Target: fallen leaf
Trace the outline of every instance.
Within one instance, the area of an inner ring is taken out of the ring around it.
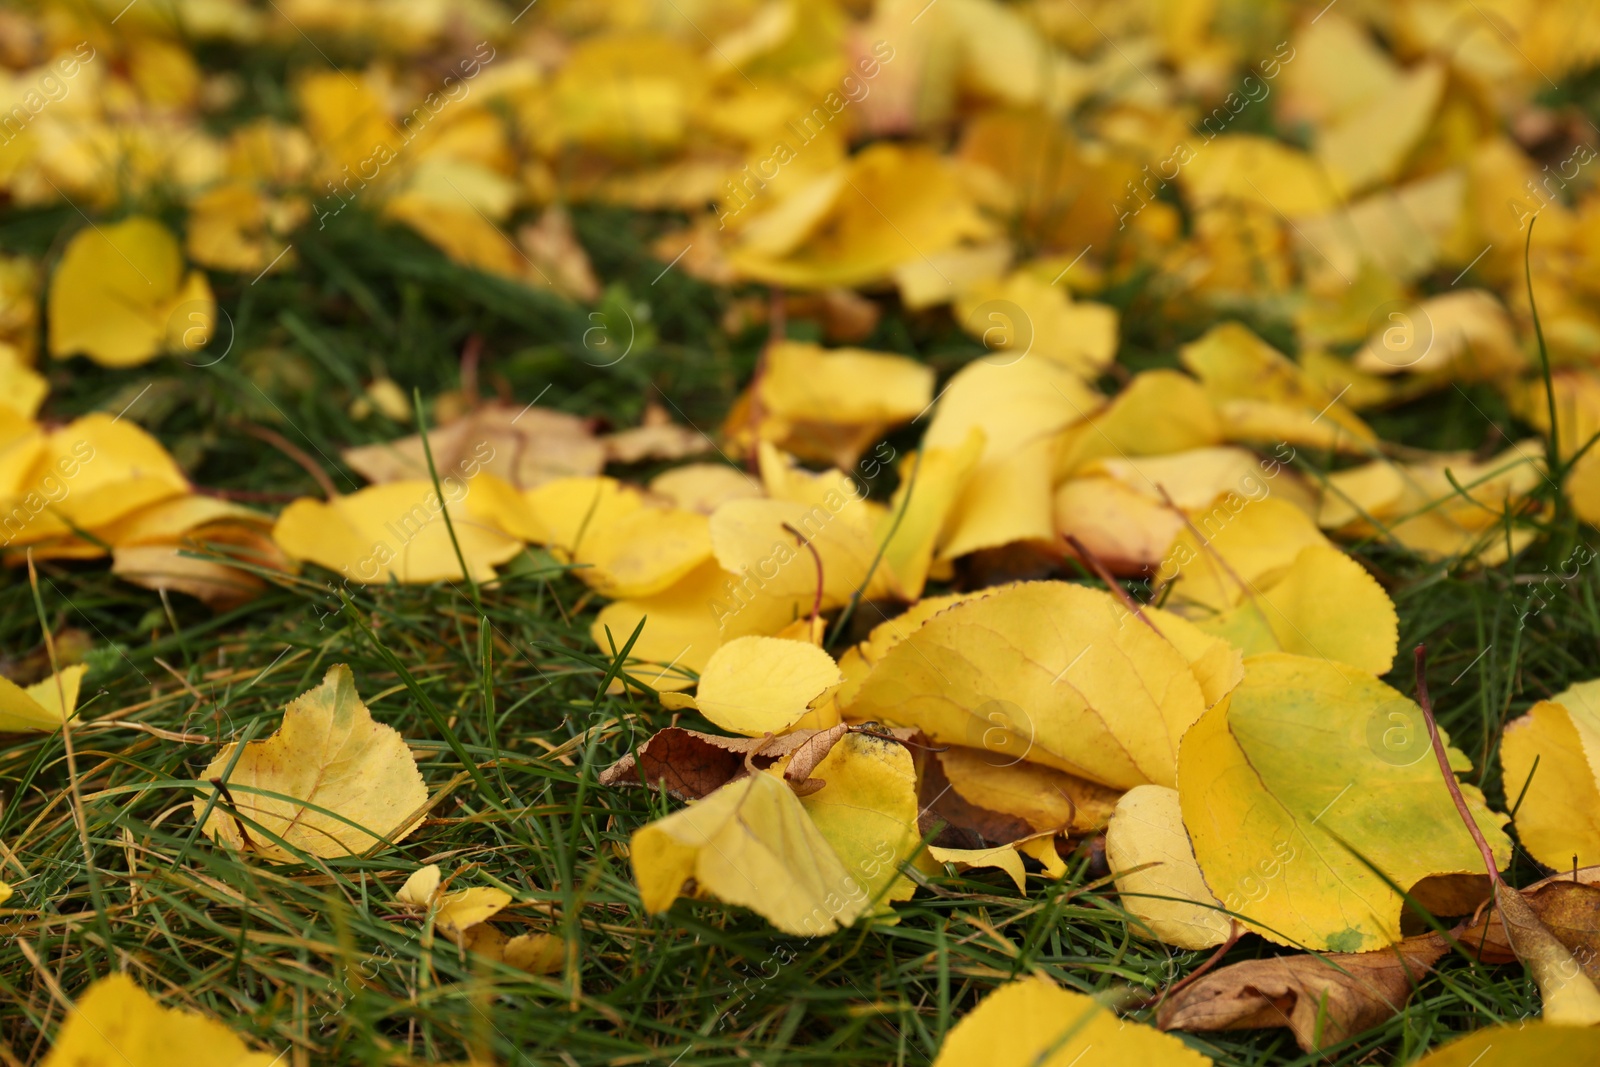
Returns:
[[[812,644],[775,638],[751,636],[738,638],[719,647],[705,664],[694,698],[663,694],[663,702],[670,708],[695,707],[710,721],[723,729],[753,737],[782,732],[794,725],[839,685],[843,678],[831,656]]]
[[[1482,862],[1431,759],[1420,708],[1366,672],[1326,660],[1274,653],[1247,658],[1245,679],[1229,698],[1204,714],[1183,738],[1177,777],[1184,822],[1208,887],[1249,928],[1274,942],[1339,953],[1376,949],[1400,940],[1401,898],[1387,882],[1408,890],[1429,875],[1477,872]],[[1477,788],[1463,782],[1462,789],[1500,864],[1509,863],[1510,843],[1501,827],[1503,817],[1489,810]],[[1470,769],[1465,757],[1454,751],[1451,761],[1458,771]],[[1407,744],[1386,744],[1400,734]]]
[[[198,796],[191,806],[206,835],[234,849],[250,851],[273,863],[300,862],[291,848],[324,858],[366,853],[384,840],[400,842],[418,826],[412,819],[427,800],[427,788],[401,735],[391,727],[375,721],[356,693],[350,668],[335,664],[321,684],[288,703],[281,727],[266,740],[248,742],[234,762],[237,743],[226,745],[202,773],[202,779],[220,778],[231,763],[234,767],[226,782],[240,816],[251,821],[243,837],[226,801]]]
[[[1207,887],[1183,824],[1178,791],[1160,785],[1139,785],[1118,799],[1105,834],[1105,852],[1123,906],[1138,920],[1137,934],[1152,935],[1165,943],[1188,949],[1203,949],[1222,944],[1229,936],[1233,921]]]
[[[1107,593],[1061,582],[1019,583],[949,607],[915,629],[877,660],[844,714],[917,727],[936,743],[981,747],[1007,758],[1027,759],[1119,790],[1148,782],[1174,785],[1178,740],[1206,708],[1204,695],[1184,656],[1147,626],[1124,622],[1120,603]]]
[[[974,849],[948,848],[930,845],[927,849],[928,855],[937,862],[953,864],[959,873],[975,868],[995,868],[1001,870],[1012,880],[1019,892],[1026,892],[1026,872],[1020,853],[1011,845]]]
[[[733,781],[698,802],[647,825],[632,835],[630,857],[644,909],[653,915],[668,909],[692,877],[698,892],[756,911],[781,931],[798,936],[817,936],[851,924],[862,912],[869,899],[780,775],[761,771]]]
[[[958,1021],[945,1040],[933,1067],[963,1067],[979,1063],[992,1067],[1069,1067],[1093,1051],[1108,1062],[1145,1064],[1149,1067],[1202,1067],[1214,1061],[1177,1040],[1150,1027],[1121,1020],[1111,1009],[1089,995],[1060,988],[1044,978],[1029,977],[1000,986]]]
[[[192,356],[209,344],[215,324],[216,305],[204,273],[195,271],[186,274],[177,240],[158,221],[136,215],[110,226],[91,226],[73,235],[52,278],[48,299],[49,349],[55,358],[83,353],[104,367],[136,366],[168,350]]]
[[[1288,1027],[1302,1051],[1310,1052],[1340,1043],[1401,1013],[1414,988],[1449,950],[1448,941],[1437,933],[1402,941],[1386,949],[1361,953],[1305,954],[1244,961],[1205,975],[1162,1002],[1156,1017],[1160,1029],[1205,1032]]]
[[[65,667],[41,681],[24,688],[0,676],[0,733],[29,732],[52,732],[75,716],[82,679],[88,669],[84,664]]]
[[[1507,723],[1499,749],[1507,793],[1517,799],[1515,821],[1519,839],[1531,855],[1549,868],[1600,864],[1600,729],[1600,705],[1592,699],[1593,683],[1579,683],[1550,700],[1537,703],[1528,713]]]
[[[1580,1063],[1591,1062],[1600,1055],[1600,1031],[1589,1027],[1535,1020],[1515,1025],[1490,1026],[1440,1047],[1417,1061],[1417,1067],[1524,1067],[1528,1064]]]
[[[176,1060],[225,1067],[270,1067],[282,1057],[253,1052],[234,1032],[217,1020],[184,1009],[166,1008],[139,987],[127,974],[115,973],[95,981],[77,1001],[41,1064],[45,1067],[168,1067]]]
[[[441,482],[470,479],[480,471],[492,474],[520,489],[530,489],[558,478],[597,475],[605,462],[605,445],[594,437],[587,420],[555,410],[531,405],[482,404],[463,417],[429,430],[428,441]],[[346,449],[341,455],[347,464],[374,484],[431,479],[420,434],[389,442]]]

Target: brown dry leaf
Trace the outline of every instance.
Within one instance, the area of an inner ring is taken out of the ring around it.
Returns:
[[[598,474],[603,468],[607,451],[603,443],[595,439],[587,420],[547,408],[495,403],[482,405],[464,417],[429,431],[429,444],[441,484],[464,481],[481,471],[496,475],[520,489],[528,489],[558,478]],[[375,485],[406,480],[431,480],[420,434],[390,442],[349,448],[341,454],[345,462]]]
[[[1417,982],[1449,951],[1448,941],[1437,933],[1405,940],[1385,950],[1363,953],[1309,954],[1243,961],[1202,977],[1163,1002],[1156,1015],[1159,1029],[1207,1032],[1286,1026],[1302,1050],[1309,1052],[1341,1042],[1394,1016],[1403,1008]]]
[[[753,770],[764,770],[793,753],[798,767],[808,773],[847,729],[841,726],[826,730],[797,730],[778,736],[728,738],[677,727],[664,728],[639,747],[636,753],[622,757],[599,774],[599,781],[607,787],[643,783],[652,789],[661,788],[680,800],[697,800]]]
[[[599,440],[605,452],[606,462],[633,464],[648,460],[678,460],[715,450],[715,443],[698,430],[674,422],[665,408],[652,403],[646,407],[640,427],[603,435]]]
[[[1529,972],[1540,992],[1545,1021],[1567,1025],[1600,1026],[1600,988],[1575,959],[1572,951],[1555,936],[1519,891],[1496,880],[1494,899],[1501,916],[1508,943]]]
[[[559,292],[579,302],[592,303],[600,296],[600,287],[583,246],[579,243],[566,210],[557,204],[545,209],[537,221],[526,224],[517,231],[518,244],[541,275]]]
[[[206,835],[233,848],[250,851],[273,863],[299,863],[299,856],[262,832],[268,831],[291,847],[323,858],[362,854],[383,842],[400,842],[418,827],[417,815],[428,799],[427,788],[402,736],[393,728],[375,721],[357,694],[350,668],[340,663],[330,668],[322,684],[289,702],[280,729],[264,741],[250,741],[234,763],[236,744],[225,746],[200,777],[218,780],[232,762],[234,767],[226,785],[233,799],[198,797],[191,806]],[[236,804],[238,814],[260,825],[253,831],[231,813]]]

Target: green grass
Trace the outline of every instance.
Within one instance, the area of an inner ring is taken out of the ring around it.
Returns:
[[[811,941],[782,937],[747,911],[683,900],[658,919],[643,914],[622,849],[632,831],[670,806],[648,792],[599,789],[595,773],[671,717],[647,698],[604,694],[610,662],[587,638],[595,597],[547,557],[532,549],[483,593],[480,617],[466,588],[362,588],[343,606],[316,569],[220,616],[178,596],[165,599],[110,578],[102,564],[40,564],[37,597],[51,631],[79,630],[92,644],[82,721],[71,736],[9,738],[0,749],[0,862],[19,892],[0,913],[0,1061],[18,1065],[38,1058],[72,998],[94,978],[122,968],[165,1000],[214,1013],[289,1063],[453,1062],[478,1053],[503,1064],[928,1064],[951,1026],[986,992],[1017,974],[1044,973],[1067,987],[1146,998],[1204,961],[1134,937],[1092,854],[1081,849],[1061,883],[1031,875],[1025,897],[998,875],[937,879],[895,916]],[[233,326],[227,358],[201,370],[171,360],[119,373],[53,364],[49,417],[117,410],[161,436],[202,487],[257,493],[317,493],[303,470],[242,430],[246,423],[269,426],[327,463],[336,485],[359,484],[336,460],[340,447],[408,432],[379,414],[358,422],[348,412],[357,386],[381,372],[428,395],[459,387],[458,353],[471,334],[484,338],[483,385],[568,410],[630,424],[654,394],[712,432],[755,361],[760,331],[727,342],[717,326],[727,297],[660,265],[642,250],[665,220],[612,211],[581,211],[578,227],[611,291],[607,307],[650,308],[633,353],[604,371],[584,361],[588,310],[453,266],[418,240],[353,212],[296,246],[302,265],[280,276],[212,279]],[[190,805],[215,801],[201,774],[221,740],[267,736],[285,704],[338,662],[349,663],[375,715],[404,732],[438,801],[425,825],[399,848],[370,857],[275,867],[244,861],[198,835]],[[1494,749],[1504,723],[1535,700],[1600,672],[1600,609],[1591,566],[1523,626],[1527,578],[1564,559],[1579,530],[1559,517],[1547,539],[1508,566],[1482,571],[1420,562],[1377,542],[1356,551],[1384,580],[1401,613],[1402,653],[1390,683],[1411,692],[1410,648],[1425,640],[1438,714],[1497,806],[1506,804]],[[1403,1063],[1449,1036],[1537,1011],[1537,996],[1520,970],[1451,959],[1425,981],[1403,1015],[1322,1055],[1302,1056],[1284,1029],[1183,1037],[1223,1065]],[[462,955],[392,901],[407,873],[431,861],[458,875],[456,885],[500,885],[517,903],[497,921],[509,932],[555,931],[573,946],[562,973],[543,978]],[[1475,448],[1502,432],[1449,390],[1374,419],[1387,439]],[[916,353],[947,373],[979,350],[942,318],[890,313],[868,345]],[[0,647],[14,676],[40,671],[41,624],[26,572],[14,571],[0,596]],[[79,220],[66,208],[0,218],[0,244],[44,254]],[[1130,314],[1126,327],[1158,362],[1207,323],[1149,326]],[[1519,851],[1511,878],[1521,884],[1542,873]],[[1279,951],[1247,937],[1229,961]]]

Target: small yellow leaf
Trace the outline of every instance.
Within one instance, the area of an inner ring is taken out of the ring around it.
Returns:
[[[463,580],[461,563],[443,515],[448,510],[461,553],[475,581],[486,582],[495,578],[494,566],[522,552],[522,543],[490,523],[469,514],[459,497],[441,502],[430,481],[403,481],[365,488],[327,502],[302,497],[285,507],[272,533],[278,544],[292,558],[314,562],[360,583],[385,584],[391,579],[405,583]],[[474,491],[475,483],[464,483],[468,496]]]
[[[901,743],[852,732],[841,738],[809,774],[825,783],[822,789],[800,798],[802,806],[879,914],[890,913],[889,902],[910,899],[916,886],[901,872],[901,866],[912,859],[919,846],[917,779],[910,752]]]
[[[1108,1007],[1088,995],[1059,988],[1044,978],[1032,977],[1006,984],[989,994],[949,1032],[933,1067],[1068,1067],[1095,1062],[1096,1056],[1108,1064],[1139,1064],[1145,1067],[1203,1067],[1214,1062],[1175,1037],[1141,1024],[1122,1021]]]
[[[685,882],[692,877],[701,892],[758,912],[782,932],[804,937],[826,934],[857,919],[869,899],[780,775],[760,771],[728,783],[710,795],[633,833],[630,857],[644,907],[652,914],[666,910],[682,891]]]
[[[1019,892],[1026,892],[1026,871],[1019,852],[1011,845],[982,849],[947,848],[929,845],[926,852],[936,862],[954,864],[959,872],[975,868],[995,868],[1004,872],[1015,884]]]
[[[567,943],[561,936],[547,933],[517,935],[511,938],[503,948],[503,962],[532,974],[539,975],[553,974],[561,970],[567,957]]]
[[[425,908],[430,905],[441,881],[440,867],[436,864],[430,864],[419,869],[411,874],[396,895],[397,901]]]
[[[319,857],[336,857],[365,852],[380,844],[380,837],[397,843],[415,830],[417,822],[408,822],[427,800],[427,789],[402,736],[393,728],[375,721],[356,693],[351,670],[343,664],[332,666],[320,685],[289,702],[280,729],[265,740],[248,742],[226,781],[240,814],[260,825],[246,828],[247,843],[223,801],[216,802],[202,828],[208,836],[235,849],[250,849],[273,863],[299,862],[295,854],[262,833],[264,829],[289,845]],[[226,745],[200,776],[205,779],[219,778],[233,760],[237,744]],[[192,805],[197,820],[206,812],[207,798],[197,798]]]
[[[785,731],[843,681],[832,656],[808,642],[769,637],[750,636],[733,639],[713,653],[702,672],[694,703],[707,719],[728,731],[754,737]]]
[[[1231,921],[1206,884],[1183,825],[1178,790],[1148,784],[1131,789],[1117,803],[1105,836],[1105,851],[1123,906],[1143,924],[1133,928],[1137,934],[1154,936],[1165,943],[1188,949],[1204,949],[1223,943],[1229,934]]]
[[[186,276],[177,240],[157,220],[137,216],[109,226],[90,226],[72,237],[51,282],[48,305],[50,353],[58,359],[80,353],[107,367],[126,367],[141,364],[169,348],[193,354],[209,340],[215,317],[215,302],[204,275],[196,271]]]

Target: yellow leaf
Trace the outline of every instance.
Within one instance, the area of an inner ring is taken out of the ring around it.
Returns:
[[[947,848],[929,845],[926,850],[928,855],[937,862],[954,864],[960,873],[974,868],[996,868],[1005,873],[1015,884],[1019,892],[1026,892],[1026,872],[1020,854],[1014,846],[1008,845],[982,849]]]
[[[1185,657],[1152,629],[1129,618],[1119,602],[1107,593],[1063,582],[1033,582],[1005,587],[939,612],[886,651],[862,683],[845,715],[918,727],[936,743],[981,747],[1013,759],[1025,758],[1117,789],[1147,783],[1174,785],[1179,738],[1206,708],[1203,692]]]
[[[1448,375],[1452,380],[1475,381],[1515,375],[1529,364],[1518,342],[1509,313],[1497,297],[1482,289],[1469,289],[1437,295],[1399,311],[1391,312],[1353,358],[1356,369],[1381,375],[1405,372]]]
[[[1350,110],[1316,136],[1316,158],[1326,169],[1337,196],[1343,199],[1379,181],[1392,180],[1427,127],[1439,104],[1447,80],[1443,66],[1428,62],[1402,75],[1390,92]]]
[[[1269,498],[1245,504],[1238,512],[1214,511],[1210,517],[1200,517],[1178,535],[1161,576],[1170,582],[1171,593],[1167,602],[1171,609],[1197,618],[1209,613],[1221,614],[1249,598],[1289,569],[1304,548],[1331,544],[1305,512],[1282,500]]]
[[[221,1022],[187,1010],[163,1007],[126,975],[118,973],[96,980],[76,1003],[43,1063],[43,1067],[168,1067],[177,1061],[218,1067],[272,1067],[282,1056],[251,1052],[242,1040]]]
[[[1240,605],[1221,615],[1195,618],[1195,624],[1207,633],[1226,639],[1246,656],[1277,651],[1340,661],[1377,675],[1389,672],[1398,648],[1398,616],[1392,601],[1373,577],[1356,561],[1335,547],[1314,545],[1303,548],[1286,571],[1274,580],[1257,583]]]
[[[1115,878],[1121,904],[1143,925],[1132,927],[1136,932],[1182,948],[1205,949],[1226,941],[1232,922],[1205,882],[1182,821],[1178,790],[1147,784],[1130,790],[1118,801],[1105,835],[1106,859]]]
[[[966,331],[979,339],[997,363],[1032,356],[1052,361],[1088,380],[1096,378],[1115,357],[1118,333],[1117,310],[1104,304],[1074,303],[1067,289],[1039,278],[1027,271],[1018,271],[1002,282],[979,284],[968,289],[955,303],[956,317]]]
[[[1219,444],[1224,436],[1222,424],[1203,386],[1179,371],[1162,369],[1139,373],[1104,409],[1066,432],[1057,462],[1057,475],[1066,476],[1076,473],[1087,463],[1102,458],[1169,454]]]
[[[881,565],[887,568],[901,598],[914,601],[922,595],[940,539],[956,500],[965,489],[983,449],[983,431],[975,426],[958,447],[928,448],[905,459],[899,471],[900,482],[884,514],[879,519],[875,540],[883,546]]]
[[[567,956],[567,943],[561,936],[545,933],[519,935],[511,938],[503,948],[503,962],[532,974],[539,975],[553,974],[561,970]]]
[[[1183,738],[1177,778],[1183,815],[1206,884],[1230,912],[1247,916],[1249,927],[1274,942],[1321,951],[1354,952],[1378,949],[1400,939],[1402,900],[1384,878],[1407,890],[1432,875],[1481,873],[1482,861],[1439,776],[1419,709],[1413,702],[1363,671],[1324,660],[1275,653],[1247,659],[1245,679],[1229,698],[1206,713]],[[1464,782],[1460,787],[1502,866],[1510,861],[1510,844],[1501,827],[1505,817],[1489,811],[1478,788]],[[1471,767],[1457,751],[1451,762],[1460,771]]]
[[[267,739],[247,743],[227,781],[239,814],[260,825],[246,828],[248,844],[223,800],[216,800],[202,828],[207,835],[236,849],[250,849],[273,863],[299,862],[294,854],[262,831],[281,837],[287,845],[323,858],[363,853],[380,844],[380,837],[396,843],[410,834],[418,824],[409,821],[427,800],[427,789],[402,736],[393,728],[375,721],[358,696],[348,666],[333,665],[320,685],[288,703],[280,729]],[[234,759],[236,744],[226,745],[200,776],[204,779],[219,778]],[[209,798],[197,798],[192,805],[197,820],[205,813]]]
[[[1436,1049],[1416,1062],[1416,1067],[1526,1067],[1530,1064],[1584,1063],[1600,1061],[1600,1030],[1586,1026],[1564,1025],[1534,1020],[1511,1025],[1486,1027]]]
[[[420,868],[411,874],[396,895],[396,901],[422,907],[430,906],[439,886],[441,879],[440,867],[435,863]]]
[[[484,922],[505,908],[511,901],[511,895],[496,887],[472,887],[438,895],[435,923],[437,929],[453,941],[459,941],[469,929]]]
[[[768,347],[764,372],[754,387],[761,417],[759,437],[805,459],[828,462],[846,470],[855,467],[863,452],[890,427],[910,420],[926,409],[933,398],[934,373],[931,368],[907,357],[852,348],[828,350],[814,344],[786,341]],[[748,436],[748,419],[728,430]]]
[[[209,340],[215,318],[215,302],[203,273],[185,274],[177,240],[156,220],[137,216],[106,227],[92,225],[72,237],[51,282],[48,304],[50,353],[58,359],[81,353],[103,366],[126,367],[141,364],[170,348],[194,354]]]
[[[951,745],[937,755],[953,790],[964,799],[981,808],[1022,818],[1034,831],[1081,835],[1103,830],[1116,803],[1116,791],[1045,766],[979,748]]]
[[[1023,359],[1016,363],[971,363],[948,382],[923,442],[924,449],[963,448],[974,426],[984,434],[983,452],[951,511],[939,550],[939,559],[949,559],[980,549],[1028,540],[1055,541],[1055,530],[1051,502],[1056,434],[1099,408],[1103,401],[1076,374],[1045,360]]]
[[[1289,219],[1322,213],[1334,207],[1334,196],[1317,163],[1307,154],[1284,143],[1255,135],[1229,134],[1218,137],[1195,152],[1181,173],[1192,201],[1201,207],[1228,201],[1260,206]]]
[[[1377,437],[1362,420],[1304,374],[1301,368],[1238,322],[1224,322],[1179,350],[1184,366],[1199,377],[1220,414],[1229,439],[1273,445],[1280,442],[1349,450],[1376,444]]]
[[[791,727],[838,686],[843,678],[830,654],[807,642],[770,637],[749,636],[731,640],[713,652],[702,671],[696,697],[683,703],[696,707],[707,719],[726,730],[753,737],[782,732]]]
[[[693,876],[700,891],[727,902],[753,909],[784,933],[812,937],[851,924],[869,900],[780,775],[760,771],[728,783],[710,795],[633,833],[630,857],[644,907],[652,914],[666,910],[681,893],[684,883]]]
[[[0,733],[25,732],[47,732],[55,730],[75,714],[82,679],[88,668],[83,665],[71,665],[39,682],[24,688],[0,677]]]
[[[933,1067],[1071,1067],[1092,1052],[1109,1064],[1139,1064],[1148,1067],[1203,1067],[1213,1060],[1193,1050],[1177,1038],[1137,1023],[1127,1023],[1102,1003],[1085,994],[1062,989],[1043,978],[1031,977],[1005,984],[987,996],[949,1032]]]
[[[799,799],[801,804],[856,883],[862,888],[877,914],[891,914],[890,902],[910,899],[916,887],[900,870],[917,853],[919,846],[917,779],[910,752],[899,742],[852,732],[839,739],[809,775],[826,783],[824,787]]]
[[[1520,797],[1515,819],[1518,835],[1527,851],[1540,862],[1557,870],[1600,863],[1600,739],[1600,708],[1592,697],[1595,683],[1583,683],[1536,705],[1526,714],[1508,723],[1499,747],[1506,792],[1515,804]]]
[[[470,515],[459,496],[442,502],[429,481],[404,481],[369,487],[325,503],[305,497],[294,501],[283,510],[272,533],[277,544],[293,558],[314,562],[360,583],[385,584],[391,579],[404,583],[463,580],[461,564],[443,514],[448,509],[462,555],[475,581],[486,582],[495,578],[494,565],[507,561],[522,551],[522,543],[496,526]],[[459,483],[464,495],[473,492],[474,483]]]

